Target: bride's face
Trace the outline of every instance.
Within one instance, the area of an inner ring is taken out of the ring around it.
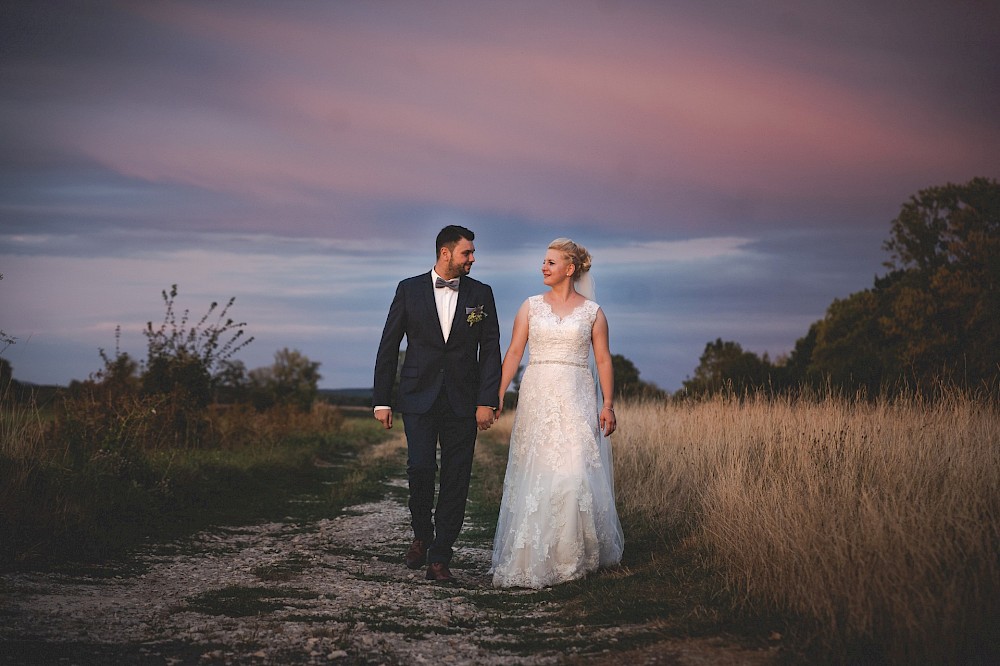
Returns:
[[[572,263],[564,253],[553,249],[549,249],[543,261],[542,267],[543,283],[550,287],[570,278],[573,272],[573,267]]]

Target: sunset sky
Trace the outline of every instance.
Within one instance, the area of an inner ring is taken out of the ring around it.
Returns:
[[[493,285],[505,348],[518,304],[543,289],[539,269],[549,240],[567,235],[592,250],[598,297],[610,321],[612,350],[634,361],[643,379],[673,391],[692,373],[707,341],[720,337],[773,358],[788,352],[833,300],[870,286],[888,257],[881,246],[902,203],[924,187],[1000,175],[1000,5],[994,2],[753,1],[528,1],[130,2],[5,0],[0,21],[0,329],[18,341],[3,352],[22,381],[64,384],[100,369],[99,347],[112,351],[120,324],[122,351],[145,358],[144,323],[163,320],[162,291],[178,284],[178,306],[199,318],[211,302],[237,297],[231,313],[257,339],[238,356],[250,368],[271,364],[276,350],[290,347],[321,363],[322,388],[370,387],[377,343],[397,280],[431,268],[437,230],[455,222],[476,231],[474,277]]]

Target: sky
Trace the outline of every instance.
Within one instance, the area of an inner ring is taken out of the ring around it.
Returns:
[[[612,352],[632,360],[644,379],[672,392],[693,373],[706,343],[720,337],[774,359],[788,353],[833,301],[869,287],[889,257],[882,247],[901,205],[923,188],[1000,175],[1000,5],[985,1],[759,0],[737,3],[715,0],[355,1],[4,1],[0,19],[0,330],[17,340],[2,352],[19,380],[52,385],[85,379],[102,366],[99,349],[146,358],[144,327],[164,319],[162,291],[178,285],[177,308],[198,319],[212,303],[236,299],[229,312],[255,340],[236,356],[250,369],[270,365],[281,348],[295,349],[320,364],[322,388],[370,388],[377,344],[396,282],[433,266],[435,234],[448,223],[466,226],[476,233],[473,276],[493,286],[505,350],[519,303],[544,289],[539,268],[549,241],[568,236],[591,250],[598,300],[609,319]]]

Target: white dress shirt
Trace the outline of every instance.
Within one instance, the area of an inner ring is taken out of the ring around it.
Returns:
[[[458,291],[445,287],[439,288],[435,287],[434,292],[437,311],[440,325],[445,342],[448,340],[457,305]],[[432,285],[436,284],[437,279],[440,277],[432,268],[431,273],[431,279]]]

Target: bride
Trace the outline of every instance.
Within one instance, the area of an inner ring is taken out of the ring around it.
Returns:
[[[547,293],[530,297],[520,307],[514,323],[511,343],[503,360],[500,390],[500,403],[519,366],[527,345],[530,355],[520,386],[493,552],[491,572],[494,586],[539,588],[577,579],[599,568],[619,563],[625,542],[615,506],[609,436],[617,427],[612,401],[613,375],[606,317],[589,292],[591,257],[585,248],[564,237],[550,243],[542,267],[543,283],[550,288]],[[600,386],[596,386],[589,362],[591,348]],[[598,387],[604,396],[598,412]]]

